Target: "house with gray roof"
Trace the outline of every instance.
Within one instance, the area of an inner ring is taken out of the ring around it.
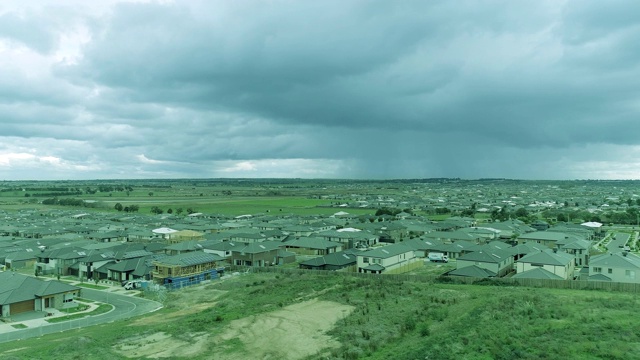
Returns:
[[[348,271],[356,271],[357,265],[357,253],[360,251],[353,249],[350,249],[333,253],[300,262],[298,266],[302,269],[319,270]]]
[[[412,248],[402,243],[396,243],[387,246],[383,246],[359,253],[357,256],[357,262],[358,272],[382,274],[380,273],[399,273],[408,271],[422,264],[420,259],[416,257]]]
[[[21,313],[33,311],[44,311],[48,308],[62,309],[63,308],[76,306],[74,299],[80,295],[80,288],[57,281],[45,281],[10,271],[0,272],[0,318],[6,318]]]
[[[336,252],[341,251],[343,243],[333,242],[320,237],[292,237],[291,239],[287,238],[283,243],[286,249],[299,255],[324,255]]]
[[[470,277],[479,278],[487,278],[496,277],[496,273],[490,270],[480,266],[476,265],[470,265],[472,266],[467,266],[460,268],[455,269],[447,273],[447,275],[454,276]]]
[[[484,246],[473,252],[466,253],[458,257],[456,263],[456,268],[459,269],[469,266],[476,266],[490,271],[496,276],[501,277],[512,271],[513,265],[513,256],[506,251],[492,246]]]
[[[514,275],[513,274],[512,278],[517,279],[542,279],[561,280],[565,279],[559,275],[553,273],[541,267],[536,267]]]
[[[322,237],[328,240],[342,243],[344,248],[354,248],[359,246],[357,245],[372,246],[378,243],[379,238],[378,236],[367,231],[363,231],[359,229],[351,228],[341,228],[343,229],[323,231],[313,235],[315,236]]]
[[[520,235],[517,240],[518,244],[532,243],[536,243],[545,246],[549,248],[557,248],[563,245],[577,240],[584,239],[583,237],[563,232],[549,231],[539,231],[523,234]]]
[[[77,276],[77,269],[71,269],[72,266],[77,263],[89,253],[89,251],[81,247],[73,246],[69,246],[50,250],[45,250],[37,253],[37,259],[35,265],[36,268],[40,274],[50,274],[69,275],[75,271]]]
[[[18,269],[33,268],[37,260],[38,254],[40,250],[37,248],[26,248],[26,249],[9,253],[5,255],[4,263],[7,269]]]
[[[529,254],[523,257],[516,262],[516,269],[517,273],[521,273],[539,267],[559,276],[564,279],[574,279],[575,263],[575,259],[573,255],[560,251],[549,249],[544,250]]]
[[[214,240],[212,241],[206,241],[202,243],[203,249],[204,252],[211,253],[215,254],[225,259],[230,259],[233,251],[241,249],[245,247],[248,243],[233,241],[220,241]]]
[[[402,242],[413,249],[416,256],[422,258],[426,258],[430,251],[438,251],[436,250],[444,244],[441,241],[432,239],[414,238]]]
[[[564,243],[561,247],[562,250],[570,254],[574,255],[576,262],[576,266],[580,267],[589,265],[590,251],[592,244],[590,240],[579,239],[565,244]]]
[[[249,266],[269,266],[279,264],[279,250],[285,246],[282,242],[268,241],[264,241],[259,243],[250,243],[240,248],[232,249],[231,260],[234,265]]]
[[[148,256],[112,261],[102,266],[96,277],[97,278],[101,279],[99,273],[105,273],[106,269],[106,279],[122,282],[137,279],[143,279],[150,280],[151,276],[150,274],[154,267],[153,263],[156,261],[161,261],[169,256],[162,255],[148,255]]]
[[[623,252],[608,253],[592,257],[589,264],[589,280],[605,280],[603,277],[615,282],[640,283],[640,257],[632,253],[621,251]]]
[[[204,248],[201,241],[193,240],[187,240],[189,241],[184,241],[171,244],[165,247],[165,253],[168,255],[175,255],[187,252],[196,251],[200,251]]]
[[[434,252],[445,253],[449,259],[456,259],[464,254],[472,252],[478,250],[478,245],[474,243],[469,241],[456,241],[452,243],[442,243],[441,245],[435,246],[432,251]]]

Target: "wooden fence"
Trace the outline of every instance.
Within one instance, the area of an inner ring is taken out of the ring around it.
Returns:
[[[630,283],[577,280],[528,279],[500,278],[483,278],[465,277],[441,275],[418,275],[396,274],[378,274],[321,270],[311,270],[290,268],[272,267],[254,267],[230,266],[226,268],[230,272],[238,271],[241,272],[291,274],[311,274],[323,276],[345,277],[349,277],[395,281],[401,282],[405,281],[412,282],[440,283],[461,284],[469,285],[520,286],[539,288],[571,289],[580,290],[597,290],[636,293],[640,293],[640,284]]]

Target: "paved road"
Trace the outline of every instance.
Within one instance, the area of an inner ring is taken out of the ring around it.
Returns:
[[[91,289],[82,289],[82,297],[88,299],[111,304],[114,305],[114,309],[108,313],[92,316],[88,316],[84,318],[45,325],[35,328],[29,328],[16,331],[0,334],[0,343],[19,340],[41,336],[47,334],[80,328],[125,319],[154,311],[162,307],[160,303],[150,300]]]
[[[616,233],[614,237],[612,239],[607,245],[607,249],[612,252],[617,252],[622,251],[624,246],[628,242],[630,238],[630,234],[626,233]]]

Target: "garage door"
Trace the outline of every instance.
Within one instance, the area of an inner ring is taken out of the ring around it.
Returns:
[[[29,301],[25,301],[11,304],[10,307],[10,311],[12,315],[16,314],[35,310],[35,301],[33,300],[27,300]]]

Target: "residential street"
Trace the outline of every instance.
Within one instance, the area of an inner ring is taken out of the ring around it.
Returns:
[[[622,250],[625,245],[626,245],[630,238],[630,234],[626,233],[617,233],[607,245],[607,247],[608,251],[613,252],[617,252]]]

